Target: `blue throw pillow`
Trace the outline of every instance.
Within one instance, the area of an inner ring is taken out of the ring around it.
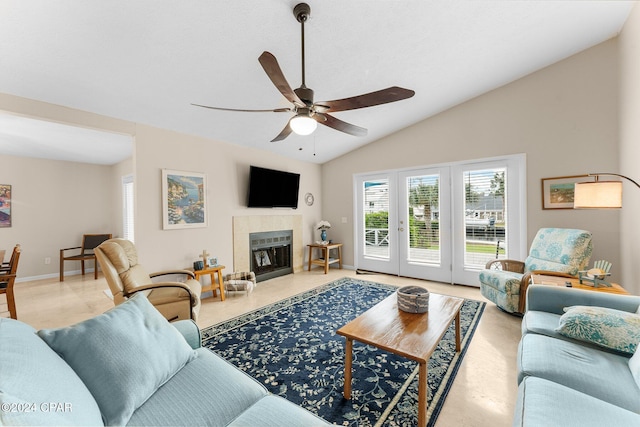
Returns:
[[[160,387],[196,355],[180,334],[151,304],[143,293],[137,293],[127,301],[96,317],[69,327],[51,330],[41,330],[37,334],[67,362],[85,384],[97,402],[106,425],[125,425],[135,411]]]
[[[565,313],[561,317],[556,331],[565,336],[582,341],[590,342],[603,347],[629,354],[634,354],[640,340],[640,314],[601,307],[587,306],[572,306],[564,309]]]

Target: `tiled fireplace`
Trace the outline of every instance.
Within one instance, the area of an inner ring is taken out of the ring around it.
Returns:
[[[283,238],[291,243],[289,251],[290,266],[291,270],[285,273],[303,271],[302,219],[302,215],[277,215],[257,216],[237,216],[233,217],[234,263],[234,271],[254,271],[257,275],[264,270],[268,270],[264,254],[258,253],[258,260],[266,265],[257,266],[260,271],[256,271],[256,266],[252,263],[256,261],[255,253],[251,247],[253,233],[267,233],[264,242],[264,246],[280,246],[272,245],[274,236],[269,234],[276,232],[286,231],[290,232],[290,237]],[[278,263],[285,257],[285,250],[276,248],[275,258]],[[274,255],[273,247],[268,255],[269,263]],[[272,277],[265,277],[261,280],[265,280]],[[277,236],[279,241],[283,236]],[[271,238],[271,242],[266,241]]]

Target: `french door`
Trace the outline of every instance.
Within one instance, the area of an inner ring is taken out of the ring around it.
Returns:
[[[398,225],[397,193],[395,189],[397,185],[397,174],[389,173],[382,173],[356,177],[356,189],[354,193],[356,197],[356,220],[354,221],[357,241],[356,250],[357,267],[366,270],[398,275],[399,260],[397,243]]]
[[[522,259],[526,249],[524,170],[524,155],[488,161],[478,161],[415,169],[360,175],[355,177],[356,212],[355,217],[356,258],[357,268],[367,270],[450,283],[478,286],[477,274],[490,259],[511,257]]]
[[[449,282],[451,277],[451,257],[452,241],[450,237],[451,223],[451,215],[450,174],[448,168],[432,168],[399,172],[398,192],[399,198],[398,208],[399,214],[399,225],[397,238],[399,257],[398,274],[402,276],[422,278],[427,277],[431,280]]]

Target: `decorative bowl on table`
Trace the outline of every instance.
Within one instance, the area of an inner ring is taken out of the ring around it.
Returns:
[[[428,311],[429,305],[429,292],[428,290],[418,286],[406,286],[397,290],[397,303],[400,310],[411,313],[424,313]]]

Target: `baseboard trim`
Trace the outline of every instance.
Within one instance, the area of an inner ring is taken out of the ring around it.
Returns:
[[[59,272],[54,273],[50,273],[42,275],[26,277],[16,277],[16,283],[34,281],[55,278],[59,278]],[[65,271],[64,277],[74,276],[82,274],[82,270],[75,270],[71,271]],[[90,274],[88,273],[94,274],[94,268],[85,268],[85,275]]]

